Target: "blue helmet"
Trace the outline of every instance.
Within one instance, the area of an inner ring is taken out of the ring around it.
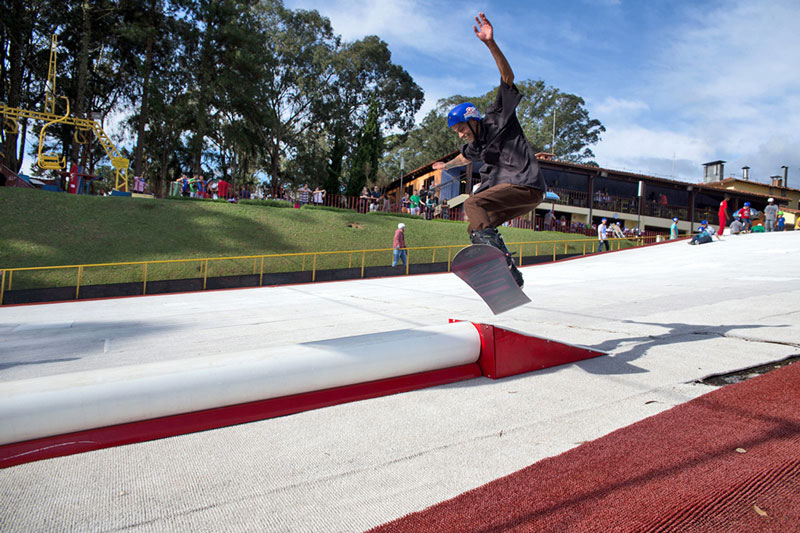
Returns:
[[[702,220],[701,223],[701,225],[708,225],[708,221],[706,220]]]
[[[482,120],[482,118],[477,108],[473,103],[465,102],[453,108],[449,113],[447,118],[448,122],[448,127],[451,127],[456,124],[462,122],[466,122],[470,119]]]
[[[750,202],[745,202],[744,205],[745,207],[749,207],[750,206]]]
[[[675,216],[672,220],[674,221],[672,222],[678,222],[679,219],[676,217]]]

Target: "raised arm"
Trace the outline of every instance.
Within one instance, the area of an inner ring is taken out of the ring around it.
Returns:
[[[475,19],[478,26],[472,26],[477,37],[486,44],[495,60],[501,76],[501,80],[509,86],[513,84],[514,78],[513,70],[502,52],[497,45],[493,36],[493,27],[486,17],[484,13],[480,13]]]

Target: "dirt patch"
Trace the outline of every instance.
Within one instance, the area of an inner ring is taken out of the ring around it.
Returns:
[[[359,223],[353,222],[348,222],[346,225],[347,227],[357,229],[363,229],[363,225]]]
[[[725,374],[720,374],[708,377],[696,382],[714,386],[722,386],[741,382],[777,369],[781,368],[794,363],[800,360],[800,355],[796,355],[776,362],[757,366]]]

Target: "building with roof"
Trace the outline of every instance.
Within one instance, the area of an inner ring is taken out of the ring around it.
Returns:
[[[602,218],[617,220],[624,228],[638,228],[643,231],[667,232],[674,216],[679,219],[679,231],[694,231],[703,219],[716,224],[719,205],[725,196],[729,196],[729,211],[734,214],[746,201],[759,211],[763,211],[769,197],[773,197],[781,209],[797,207],[797,202],[787,188],[729,188],[719,186],[719,181],[693,183],[604,168],[556,159],[552,154],[538,152],[536,156],[550,190],[559,195],[559,201],[542,204],[525,217],[533,229],[543,229],[544,216],[551,208],[556,219],[574,227],[589,227],[599,223]],[[444,170],[433,170],[432,165],[437,161],[448,161],[459,153],[455,151],[406,174],[386,187],[387,196],[397,203],[402,193],[410,194],[421,189],[429,190],[440,202],[447,200],[450,207],[458,206],[471,194],[474,185],[480,182],[480,162]],[[708,165],[715,165],[711,171],[706,165],[706,176],[722,176],[724,161],[718,161]]]

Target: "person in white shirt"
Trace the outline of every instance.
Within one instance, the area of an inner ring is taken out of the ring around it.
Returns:
[[[604,246],[607,252],[610,248],[608,238],[607,218],[602,218],[601,223],[597,230],[598,234],[598,252],[603,251]]]

